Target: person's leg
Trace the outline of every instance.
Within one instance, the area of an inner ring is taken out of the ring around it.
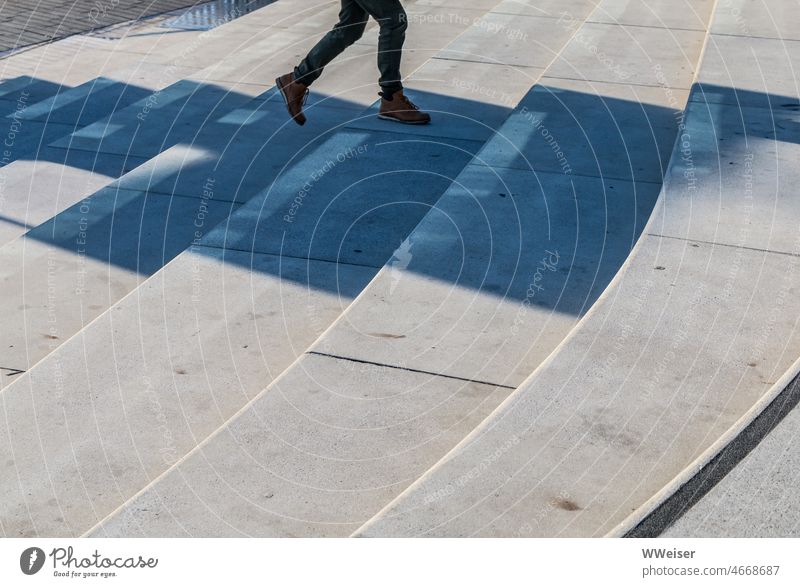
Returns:
[[[357,0],[342,0],[339,21],[311,50],[305,58],[294,70],[294,80],[307,86],[318,78],[326,65],[361,37],[366,27],[368,15]]]
[[[390,98],[393,94],[402,89],[400,66],[402,57],[402,52],[407,26],[407,16],[399,0],[355,0],[361,8],[378,22],[380,27],[378,49],[378,66],[380,74],[379,83],[384,97]]]
[[[404,94],[400,69],[405,33],[408,25],[407,16],[399,0],[356,0],[366,12],[376,19],[380,26],[378,50],[378,65],[380,72],[381,102],[378,114],[380,118],[408,124],[428,124],[431,119],[430,115],[419,110]]]
[[[368,15],[356,0],[342,0],[338,23],[315,45],[304,59],[293,71],[276,78],[276,85],[283,97],[290,115],[294,121],[301,125],[307,121],[303,111],[303,106],[308,93],[308,88],[321,74],[325,66],[345,49],[361,37],[366,26]]]

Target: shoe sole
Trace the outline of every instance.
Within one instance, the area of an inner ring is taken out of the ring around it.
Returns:
[[[377,117],[383,120],[387,120],[403,124],[416,125],[422,125],[429,124],[430,121],[405,121],[389,116],[378,114]]]
[[[297,124],[301,126],[305,124],[305,121],[299,121],[296,117],[292,115],[291,111],[289,109],[289,102],[287,97],[284,91],[284,89],[280,82],[280,77],[275,79],[275,83],[284,101],[286,107],[291,119]]]

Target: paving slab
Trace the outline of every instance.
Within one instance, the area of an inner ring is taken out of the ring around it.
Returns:
[[[779,110],[800,108],[800,85],[795,75],[796,65],[800,60],[800,41],[791,41],[718,35],[711,35],[704,57],[704,66],[699,73],[691,100],[739,106],[752,106]]]
[[[328,31],[338,20],[338,14],[341,9],[341,3],[336,1],[330,1],[323,3],[288,3],[280,10],[273,10],[268,20],[259,15],[259,25],[271,28],[281,28],[303,33],[307,35],[321,35]],[[251,28],[254,24],[248,23]]]
[[[580,24],[580,20],[570,21],[556,26],[551,18],[505,14],[490,12],[478,20],[437,57],[465,61],[474,61],[516,66],[539,67],[547,67],[557,54],[562,45],[569,39]]]
[[[404,6],[408,28],[405,34],[405,42],[403,48],[403,54],[404,60],[408,52],[429,52],[429,56],[439,51],[444,46],[441,41],[454,39],[487,13],[486,9],[463,4],[456,8],[452,6],[442,6],[420,5],[416,3]],[[356,43],[370,46],[374,48],[378,47],[379,28],[375,27],[367,30],[361,38]]]
[[[157,483],[133,500],[127,509],[94,531],[94,535],[197,536],[344,536],[435,461],[437,455],[450,446],[508,393],[506,389],[378,367],[363,371],[359,380],[373,382],[367,387],[352,384],[360,365],[327,357],[305,355],[296,369],[276,381],[236,418]]]
[[[10,434],[0,440],[4,466],[2,516],[5,535],[75,536],[83,533],[216,429],[290,364],[322,332],[372,276],[373,270],[228,251],[209,250],[184,254],[56,350],[34,370],[18,378],[13,389],[3,390],[4,413]],[[33,445],[45,447],[42,452],[26,449]],[[37,418],[30,417],[30,409],[36,409]]]
[[[264,29],[268,27],[285,28],[301,22],[309,17],[322,12],[335,19],[341,6],[339,0],[308,0],[301,3],[281,0],[251,12],[223,25],[224,32],[246,29]]]
[[[796,219],[800,211],[793,186],[800,180],[796,163],[800,157],[800,114],[793,110],[752,108],[694,102],[689,104],[688,113],[692,120],[692,129],[682,137],[680,157],[670,166],[664,204],[650,229],[654,233],[673,237],[794,254],[797,248]]]
[[[96,34],[92,36],[94,48],[112,52],[115,57],[122,53],[140,54],[143,61],[171,66],[201,68],[206,67],[236,53],[250,49],[256,44],[271,34],[271,30],[267,28],[261,30],[253,29],[230,30],[224,25],[207,31],[192,31],[171,29],[158,27],[153,30],[123,32],[122,34],[104,38]]]
[[[460,0],[417,0],[415,4],[419,6],[447,7],[458,8],[465,4]],[[493,10],[498,3],[496,0],[475,0],[470,2],[470,7],[483,9],[487,11]]]
[[[492,8],[493,13],[558,18],[567,18],[582,19],[587,17],[595,8],[598,3],[596,0],[503,0]],[[445,0],[446,3],[455,0]]]
[[[655,86],[663,85],[671,88],[688,89],[692,83],[705,36],[705,31],[676,30],[608,24],[585,23],[548,70],[547,76],[562,78]]]
[[[208,246],[378,267],[388,260],[395,248],[427,212],[479,148],[480,142],[410,137],[402,134],[347,129],[330,136],[323,136],[295,154],[286,170],[270,186],[240,209],[235,216],[209,233],[202,242]]]
[[[145,63],[159,66],[164,69],[170,65],[180,66],[182,60],[194,57],[194,67],[198,68],[215,61],[200,52],[192,53],[193,44],[198,46],[203,38],[194,33],[184,37],[183,32],[155,27],[145,30],[137,31],[135,25],[115,30],[101,30],[64,39],[54,43],[49,51],[44,46],[33,50],[39,61],[40,68],[50,72],[50,65],[47,60],[58,54],[64,58],[64,64],[67,71],[75,64],[82,63],[89,57],[122,65],[130,65],[136,63]],[[185,55],[174,50],[180,39],[187,50]],[[148,45],[152,47],[163,43],[162,50],[149,50]]]
[[[188,66],[170,64],[166,66],[156,63],[149,62],[146,57],[142,59],[133,54],[128,65],[117,63],[119,55],[115,53],[107,58],[108,65],[105,69],[107,77],[118,80],[126,84],[150,90],[159,90],[179,81],[190,78],[198,74],[199,68]],[[102,54],[97,57],[103,59]]]
[[[157,57],[134,53],[116,52],[96,43],[94,39],[78,36],[42,46],[3,60],[0,70],[4,76],[27,75],[54,83],[75,86],[97,77],[107,77],[158,89],[170,84],[197,71],[198,67],[190,67],[172,62],[166,64],[158,61]]]
[[[597,179],[470,165],[398,249],[368,290],[312,349],[360,360],[516,387],[552,352],[599,296],[627,258],[645,224],[659,193],[659,186]]]
[[[271,33],[262,41],[247,50],[237,54],[235,59],[222,60],[199,73],[195,77],[204,82],[232,82],[270,85],[279,73],[284,73],[299,62],[316,42],[315,38],[311,38],[304,32],[288,30],[278,30]]]
[[[796,2],[789,0],[760,0],[756,2],[750,2],[746,0],[731,0],[719,3],[714,21],[712,25],[712,33],[751,37],[766,37],[771,38],[800,40],[800,16],[798,12]]]
[[[679,113],[688,93],[682,91],[665,91],[661,88],[564,80],[545,77],[522,101],[503,126],[499,135],[491,139],[481,154],[480,161],[489,166],[569,173],[633,181],[660,182],[665,171],[681,119]]]
[[[786,277],[796,259],[782,255],[652,237],[646,237],[622,277],[592,310],[590,316],[562,345],[557,355],[527,381],[489,418],[414,486],[357,533],[366,536],[594,536],[606,534],[668,482],[745,412],[773,384],[769,374],[783,372],[800,349],[800,334],[786,332],[789,337],[773,337],[756,308],[794,317],[800,309],[795,295],[776,300],[775,285],[795,287]],[[732,277],[728,269],[741,256],[743,270]],[[469,474],[480,463],[480,473]]]
[[[694,30],[706,32],[714,4],[712,0],[601,0],[589,18],[589,22],[597,22],[636,26]]]

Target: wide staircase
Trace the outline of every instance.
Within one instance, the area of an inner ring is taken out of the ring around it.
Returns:
[[[157,21],[60,41],[5,60],[0,103],[14,139],[0,172],[0,394],[4,417],[0,448],[0,526],[6,536],[150,536],[651,535],[664,531],[720,479],[718,462],[738,463],[731,449],[765,412],[785,397],[800,348],[794,329],[799,246],[789,193],[797,139],[798,88],[786,82],[800,53],[790,51],[792,29],[773,31],[740,3],[575,1],[421,0],[405,3],[410,25],[403,65],[409,95],[435,117],[428,127],[399,126],[375,118],[375,25],[313,85],[304,128],[291,123],[271,81],[298,61],[335,20],[339,2],[282,0],[208,31],[166,33]],[[775,14],[789,3],[771,1]]]

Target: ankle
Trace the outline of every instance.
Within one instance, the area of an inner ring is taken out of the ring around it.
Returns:
[[[402,88],[398,89],[392,91],[382,90],[378,93],[383,99],[388,101],[392,101],[396,93],[402,91]]]

